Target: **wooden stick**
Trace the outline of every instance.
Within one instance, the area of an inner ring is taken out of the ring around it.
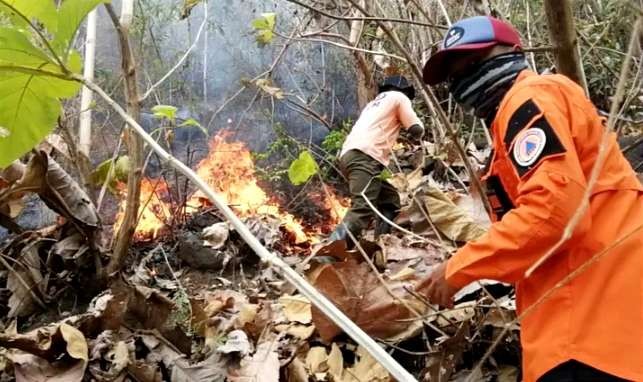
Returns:
[[[82,82],[107,102],[158,155],[161,159],[191,180],[217,207],[247,243],[261,259],[275,267],[283,277],[291,283],[320,310],[360,345],[364,347],[369,353],[399,381],[417,381],[414,377],[394,359],[378,344],[325,297],[321,294],[300,275],[279,257],[266,249],[214,190],[205,182],[190,168],[164,150],[132,117],[101,88],[94,83],[76,74],[72,74],[74,80]]]

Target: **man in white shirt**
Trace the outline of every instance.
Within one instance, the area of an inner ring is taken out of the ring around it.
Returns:
[[[389,76],[379,87],[379,95],[366,106],[346,139],[340,154],[340,168],[348,179],[351,198],[351,207],[341,223],[331,235],[330,240],[346,240],[350,246],[353,242],[348,238],[347,229],[358,239],[376,215],[362,196],[362,192],[383,215],[390,219],[395,217],[400,207],[400,200],[396,189],[390,184],[380,178],[380,174],[388,166],[391,152],[402,128],[408,129],[411,136],[419,141],[424,133],[424,126],[413,109],[411,101],[415,94],[414,87],[402,76]],[[376,235],[389,232],[391,227],[383,221],[376,226]]]

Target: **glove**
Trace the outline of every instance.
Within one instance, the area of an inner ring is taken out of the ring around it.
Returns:
[[[408,133],[410,138],[415,141],[417,142],[421,142],[424,136],[425,132],[424,127],[419,124],[415,124],[408,128]]]

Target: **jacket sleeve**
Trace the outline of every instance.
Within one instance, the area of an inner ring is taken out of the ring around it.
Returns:
[[[410,99],[400,93],[397,114],[398,112],[398,118],[403,128],[407,129],[416,124],[425,127],[415,112],[412,106]]]
[[[570,123],[568,105],[561,101],[561,94],[555,89],[532,89],[527,91],[520,91],[515,96],[534,106],[538,113],[522,126],[517,126],[508,118],[500,121],[498,134],[510,143],[495,148],[504,151],[507,171],[516,171],[511,175],[519,178],[514,208],[504,215],[500,221],[492,224],[488,232],[476,240],[466,244],[447,262],[446,280],[451,286],[459,288],[479,279],[492,279],[509,283],[519,282],[524,276],[524,272],[551,248],[561,237],[568,222],[578,208],[586,186],[586,181],[574,145]],[[558,145],[552,149],[545,146],[543,153],[530,167],[522,168],[516,158],[513,148],[519,141],[527,129],[549,130],[546,145]],[[591,223],[587,214],[573,233],[580,234],[586,231]],[[516,134],[516,139],[512,141],[507,140],[507,134]],[[510,110],[505,115],[513,116],[518,110]]]

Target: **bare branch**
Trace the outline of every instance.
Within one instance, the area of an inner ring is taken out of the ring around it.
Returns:
[[[298,0],[285,0],[298,5],[332,19],[339,20],[353,21],[358,20],[366,21],[385,22],[392,22],[396,23],[417,25],[429,27],[446,30],[449,26],[440,25],[429,23],[410,20],[393,18],[370,17],[344,16],[335,15],[320,9],[304,3]]]
[[[207,23],[207,18],[204,17],[204,19],[200,26],[192,45],[188,49],[175,65],[159,80],[148,89],[140,99],[140,103],[141,102],[148,98],[150,94],[168,78],[183,64],[192,51],[196,46],[200,39],[200,37]]]

